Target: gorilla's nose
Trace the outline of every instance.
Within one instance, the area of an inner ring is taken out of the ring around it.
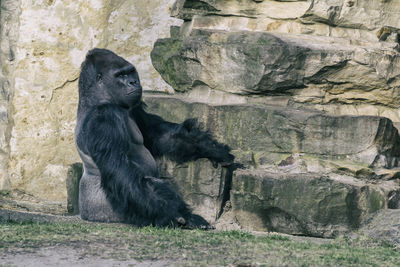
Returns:
[[[131,81],[128,83],[132,86],[138,87],[136,86],[139,85],[139,82],[137,81]]]

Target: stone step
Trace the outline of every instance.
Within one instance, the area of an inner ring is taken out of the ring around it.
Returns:
[[[279,1],[253,1],[249,0],[244,3],[240,0],[229,1],[221,0],[205,0],[201,1],[195,0],[177,0],[171,12],[171,16],[186,20],[194,19],[192,17],[201,15],[205,16],[214,15],[224,16],[247,17],[253,18],[258,17],[268,17],[284,19],[294,19],[303,15],[310,6],[310,2],[306,2],[306,0],[298,1],[284,1],[287,3],[283,3]]]
[[[227,218],[229,224],[235,222],[244,229],[284,232],[289,234],[325,237],[333,237],[358,228],[369,214],[381,209],[398,207],[399,189],[398,178],[399,144],[400,138],[398,132],[389,119],[370,116],[332,116],[319,112],[283,108],[264,105],[214,105],[187,102],[177,96],[167,96],[147,94],[143,96],[149,112],[157,114],[170,121],[180,122],[189,117],[199,118],[218,140],[231,146],[238,162],[242,163],[248,168],[230,173],[223,168],[214,169],[209,161],[204,160],[178,165],[165,159],[159,161],[160,176],[168,179],[196,212],[217,225]]]
[[[340,166],[340,162],[346,163],[357,164],[365,168],[374,167],[392,168],[399,166],[400,148],[400,137],[398,131],[389,119],[381,117],[369,116],[332,116],[319,112],[291,109],[261,105],[224,105],[216,106],[199,103],[186,102],[178,97],[163,96],[150,94],[144,97],[149,111],[160,115],[170,121],[180,122],[189,117],[199,118],[218,140],[231,146],[238,160],[245,164],[253,166],[278,165],[281,161],[294,154],[303,155],[305,160],[309,157],[322,160],[335,160]]]
[[[153,65],[163,78],[167,82],[177,91],[186,92],[202,87],[238,95],[276,96],[283,95],[291,96],[295,103],[330,104],[334,103],[349,104],[365,103],[395,107],[399,107],[400,99],[399,95],[400,75],[400,54],[396,50],[380,48],[369,46],[353,45],[347,39],[296,34],[239,31],[235,32],[229,32],[213,30],[192,30],[189,35],[182,36],[176,35],[166,39],[160,39],[155,43],[151,56]]]
[[[358,228],[366,219],[368,215],[387,206],[387,190],[389,183],[385,185],[379,184],[365,183],[351,177],[331,174],[325,176],[315,173],[292,174],[274,173],[260,169],[255,170],[237,170],[233,177],[230,201],[232,205],[233,212],[240,225],[246,229],[283,232],[288,234],[327,237],[333,237]]]
[[[315,24],[320,23],[347,28],[374,30],[380,29],[382,27],[400,29],[400,21],[397,19],[400,13],[400,8],[397,2],[390,1],[362,0],[364,1],[344,0],[327,1],[325,0],[292,0],[280,1],[258,0],[247,0],[249,1],[235,0],[228,1],[222,0],[205,0],[201,1],[193,0],[177,0],[171,12],[171,16],[186,20],[192,20],[200,16],[206,17],[216,15],[223,17],[248,18],[267,18],[287,20],[301,19],[304,23]]]

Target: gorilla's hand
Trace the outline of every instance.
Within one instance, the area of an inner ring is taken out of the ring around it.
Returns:
[[[219,164],[224,167],[232,165],[235,157],[230,153],[230,147],[226,145],[218,143],[214,141],[215,142],[211,148],[210,147],[210,152],[211,156],[208,157],[211,162],[212,163],[214,168],[217,168]]]
[[[234,156],[230,153],[231,149],[228,145],[220,143],[213,138],[209,131],[201,131],[202,125],[198,123],[196,119],[189,119],[180,124],[176,132],[173,137],[177,140],[176,142],[181,149],[178,150],[184,152],[185,150],[188,154],[196,156],[190,160],[194,160],[198,158],[208,158],[212,163],[214,167],[217,167],[219,163],[223,166],[227,166],[232,164],[234,160]]]

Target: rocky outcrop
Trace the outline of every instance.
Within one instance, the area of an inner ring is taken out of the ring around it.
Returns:
[[[213,199],[192,202],[194,206],[213,201],[218,211],[213,211],[247,229],[278,231],[292,234],[330,237],[358,228],[365,223],[369,215],[379,210],[399,208],[399,172],[400,138],[397,128],[400,124],[399,108],[400,84],[399,22],[400,10],[393,1],[316,0],[312,1],[259,1],[177,0],[171,12],[172,16],[185,20],[182,27],[171,27],[171,37],[157,41],[151,54],[153,65],[167,83],[171,85],[185,101],[168,97],[146,97],[149,109],[171,120],[180,121],[187,117],[199,117],[219,140],[230,145],[238,161],[245,165],[246,169],[236,171],[231,175],[214,175],[214,181],[226,190]],[[177,186],[182,192],[186,191],[184,183],[178,181]],[[202,177],[198,175],[196,183],[202,183]],[[202,196],[209,195],[204,190]]]
[[[211,105],[187,102],[179,98],[156,95],[146,95],[145,100],[149,111],[156,113],[171,121],[179,122],[188,117],[198,117],[218,140],[230,145],[239,162],[244,163],[246,168],[231,173],[226,169],[214,169],[206,160],[180,165],[164,160],[160,161],[161,176],[170,180],[196,211],[211,221],[215,221],[226,212],[242,227],[246,229],[276,231],[293,234],[331,237],[359,227],[364,222],[368,215],[393,203],[394,193],[399,187],[397,183],[391,180],[397,172],[400,137],[397,130],[388,119],[380,117],[333,116],[314,111],[296,110],[264,105]],[[394,168],[390,174],[386,172],[389,168]]]
[[[193,30],[189,36],[182,38],[178,36],[157,41],[152,52],[153,64],[163,77],[169,83],[178,91],[184,92],[194,89],[198,86],[206,86],[212,89],[240,95],[288,95],[293,96],[293,100],[299,102],[305,101],[315,104],[321,104],[333,102],[383,104],[393,106],[397,106],[400,101],[398,96],[400,61],[400,54],[396,51],[386,51],[382,58],[382,50],[347,44],[339,39],[277,33],[257,32],[225,32],[206,30]],[[379,98],[373,97],[374,93],[379,94]]]
[[[391,1],[380,2],[372,1],[258,1],[177,1],[171,14],[186,21],[180,29],[172,29],[172,38],[160,40],[156,43],[152,53],[153,64],[167,82],[177,91],[184,91],[195,99],[201,96],[204,102],[214,101],[215,90],[233,102],[251,102],[256,100],[252,97],[232,98],[231,94],[245,96],[281,96],[273,99],[269,98],[261,100],[282,106],[303,107],[327,111],[332,114],[347,115],[373,115],[389,117],[397,125],[400,121],[400,117],[397,111],[399,107],[399,81],[398,22],[397,18],[400,14],[397,6]]]
[[[398,167],[400,152],[400,138],[397,130],[388,119],[380,117],[357,116],[331,116],[320,112],[281,108],[272,106],[230,105],[213,106],[197,103],[190,103],[174,98],[157,96],[144,98],[151,112],[155,112],[168,120],[181,121],[187,117],[197,117],[203,120],[207,129],[212,129],[213,133],[224,142],[229,144],[236,153],[238,160],[249,165],[260,166],[271,164],[277,164],[282,160],[294,153],[319,158],[326,160],[339,161],[357,164],[367,167],[388,168]],[[174,106],[174,112],[169,111]]]
[[[205,219],[211,222],[215,222],[221,215],[223,211],[223,206],[227,199],[229,192],[226,188],[227,184],[231,182],[232,176],[232,172],[224,168],[213,168],[211,163],[207,160],[204,159],[179,165],[164,158],[158,160],[159,169],[160,173],[160,177],[169,181],[185,200],[193,208],[193,212],[197,214],[201,214]]]
[[[238,171],[234,177],[230,199],[236,219],[242,227],[255,230],[284,232],[288,234],[326,237],[336,236],[357,228],[364,222],[368,215],[387,206],[387,193],[384,188],[389,184],[376,185],[369,182],[361,182],[349,176],[332,173],[325,174],[315,173],[299,173],[287,174],[272,172],[265,170],[259,169],[254,171]]]
[[[257,18],[269,18],[290,19],[294,19],[302,15],[309,8],[310,4],[308,0],[292,1],[256,1],[250,0],[242,1],[238,0],[230,1],[206,0],[199,1],[193,0],[179,0],[175,2],[171,15],[186,20],[191,20],[195,16],[211,15],[240,17]],[[283,2],[292,2],[290,3],[281,3]]]

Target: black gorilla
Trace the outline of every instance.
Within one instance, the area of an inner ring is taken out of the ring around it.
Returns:
[[[210,228],[209,224],[200,216],[192,214],[188,206],[166,181],[158,178],[158,171],[154,157],[165,156],[179,163],[195,160],[201,158],[208,158],[215,164],[231,165],[234,159],[229,147],[214,140],[208,132],[201,131],[193,118],[178,124],[167,122],[158,116],[146,113],[141,99],[142,91],[137,71],[133,65],[107,49],[94,49],[89,51],[82,65],[79,81],[79,104],[75,134],[78,151],[83,161],[84,171],[80,184],[80,193],[79,197],[81,218],[96,221],[122,221],[139,226],[150,225],[195,228]]]

